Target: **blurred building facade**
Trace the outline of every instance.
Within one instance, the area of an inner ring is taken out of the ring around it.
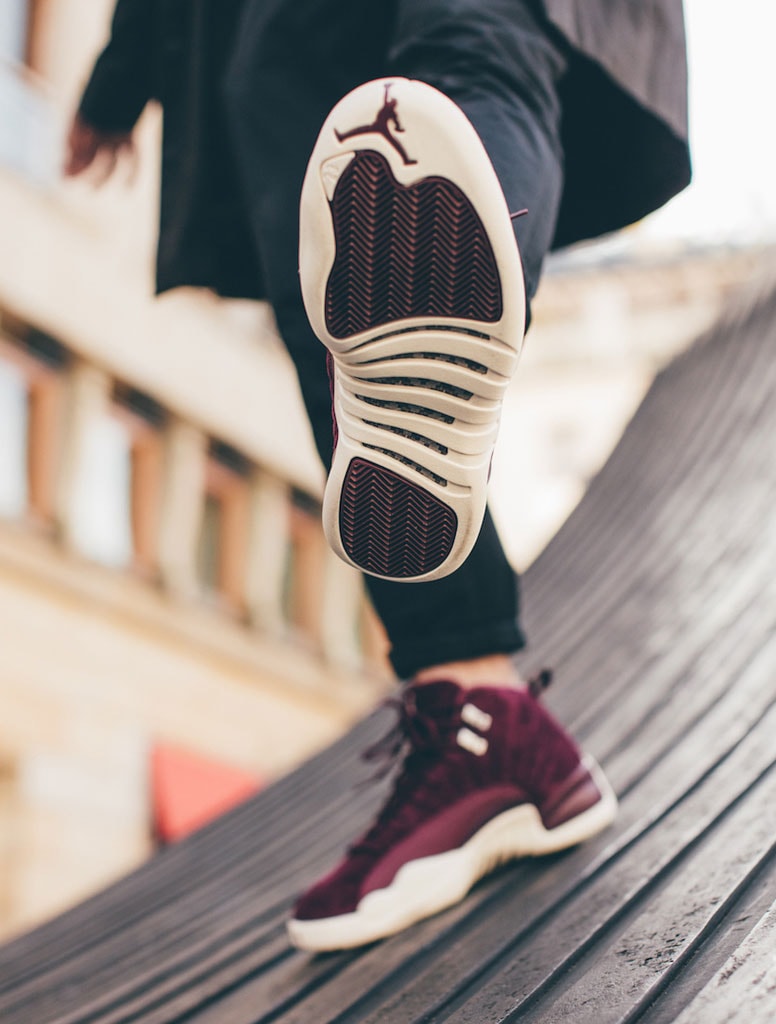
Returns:
[[[151,848],[149,764],[153,747],[165,741],[266,778],[276,776],[337,735],[386,686],[383,646],[357,575],[329,554],[318,522],[321,476],[291,368],[264,307],[220,302],[208,294],[191,292],[152,299],[152,255],[155,231],[159,113],[149,109],[140,127],[137,179],[111,182],[98,191],[57,180],[64,129],[93,56],[106,36],[111,0],[4,0],[0,8],[0,665],[0,933],[12,932],[70,903],[138,862]]]
[[[322,479],[293,373],[265,305],[218,301],[206,292],[184,291],[152,298],[160,115],[148,109],[138,129],[139,161],[133,180],[113,180],[96,192],[81,183],[61,184],[58,173],[64,130],[93,57],[105,38],[113,0],[4,0],[0,7],[0,692],[0,936],[20,929],[66,906],[139,862],[151,849],[150,765],[154,748],[166,742],[268,779],[278,775],[335,736],[386,689],[385,644],[356,575],[333,557],[324,543],[318,516]],[[673,262],[557,266],[543,285],[524,362],[505,411],[503,441],[494,471],[494,498],[510,552],[525,565],[556,527],[601,461],[659,365],[715,317],[723,294],[752,272],[756,254],[719,253]]]

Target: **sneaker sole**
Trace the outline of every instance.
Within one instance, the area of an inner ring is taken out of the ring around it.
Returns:
[[[290,940],[297,948],[312,952],[321,952],[356,947],[387,937],[462,900],[474,884],[500,864],[517,858],[546,855],[572,847],[594,836],[613,822],[617,811],[617,799],[605,776],[594,760],[588,756],[583,759],[601,795],[601,799],[583,812],[552,829],[545,829],[536,806],[524,804],[504,812],[492,819],[460,848],[405,863],[387,887],[368,893],[353,913],[317,920],[291,919],[287,925]]]
[[[338,438],[323,503],[323,526],[330,545],[339,556],[370,575],[401,581],[431,580],[449,574],[462,564],[475,542],[484,516],[488,476],[505,390],[516,367],[524,329],[525,307],[522,267],[507,206],[493,167],[471,123],[454,103],[425,83],[391,78],[361,85],[334,107],[322,129],[308,166],[301,197],[300,274],[304,303],[313,330],[333,355],[332,391]],[[370,130],[389,95],[403,129]]]

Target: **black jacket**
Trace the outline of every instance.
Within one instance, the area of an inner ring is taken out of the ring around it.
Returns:
[[[117,0],[110,40],[97,61],[79,106],[82,117],[96,128],[113,131],[130,130],[150,98],[160,101],[164,110],[161,201],[157,275],[158,291],[182,285],[209,286],[224,296],[258,298],[265,294],[232,160],[221,88],[244,0]],[[562,86],[565,184],[554,247],[597,236],[640,219],[684,188],[691,178],[687,136],[687,81],[682,0],[542,0],[548,17],[573,51]]]

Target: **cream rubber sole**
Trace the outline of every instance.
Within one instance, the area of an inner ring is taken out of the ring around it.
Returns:
[[[517,858],[550,854],[576,845],[599,833],[615,819],[618,801],[602,770],[590,756],[583,760],[601,794],[601,799],[582,813],[552,829],[546,829],[535,806],[526,804],[510,809],[493,818],[459,848],[405,863],[387,887],[367,893],[353,912],[325,919],[309,920],[292,919],[286,924],[292,945],[307,951],[320,952],[356,947],[391,935],[462,900],[474,884],[501,863]]]
[[[507,206],[496,174],[473,126],[454,103],[426,84],[394,77],[361,85],[337,104],[325,122],[309,162],[301,196],[300,275],[305,307],[313,330],[332,355],[334,408],[339,436],[324,498],[323,523],[328,542],[339,556],[365,572],[390,579],[411,581],[441,578],[462,564],[477,539],[485,510],[487,481],[505,390],[516,367],[524,331],[525,305],[522,267]]]

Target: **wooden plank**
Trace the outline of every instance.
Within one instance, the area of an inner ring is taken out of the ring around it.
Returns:
[[[725,737],[730,738],[732,728],[734,728],[735,719],[730,706],[735,700],[731,697],[728,705],[718,711],[717,717],[721,727],[718,734],[719,740],[724,742]],[[743,700],[745,708],[748,713],[756,713],[757,703],[749,700],[750,692],[746,690],[740,695],[736,695],[735,702],[739,703]],[[254,989],[254,1005],[261,1005],[260,990],[263,984],[262,979],[254,979],[252,985]],[[758,675],[752,681],[751,688],[755,690],[757,695],[762,696],[766,692],[762,685],[763,677]],[[384,967],[386,957],[385,944],[380,947],[379,960]],[[348,978],[348,985],[352,984],[352,977]]]
[[[683,969],[647,1008],[639,1019],[641,1024],[674,1024],[687,1007],[724,967],[746,941],[755,926],[773,907],[774,894],[776,890],[776,858],[771,857],[759,875],[748,888],[719,927],[714,930]],[[747,991],[739,993],[741,1003],[746,1003]]]
[[[301,1024],[304,1020],[321,1019],[359,999],[364,1024],[420,1016],[431,1001],[428,993],[451,993],[461,986],[475,983],[502,958],[511,959],[516,940],[529,933],[538,921],[597,879],[584,921],[597,922],[602,906],[616,905],[632,890],[649,885],[654,873],[708,825],[774,757],[771,737],[776,727],[776,708],[763,683],[770,678],[776,643],[741,683],[743,688],[712,709],[703,729],[703,755],[689,743],[674,748],[623,804],[619,821],[609,833],[569,854],[508,872],[470,897],[464,905],[368,951],[323,990],[282,1017],[283,1024]],[[383,1004],[380,998],[380,986],[402,994]],[[490,901],[490,914],[478,915],[478,903],[483,896]],[[694,789],[716,764],[718,769],[697,794]],[[377,1000],[375,1007],[366,1007],[366,997]],[[401,973],[401,984],[391,972],[395,969]],[[259,986],[253,992],[261,1006]],[[430,944],[434,955],[425,963]],[[472,916],[468,926],[462,927],[467,916]]]
[[[216,880],[202,891],[197,887],[196,877],[190,878],[191,898],[183,897],[159,914],[153,907],[145,907],[137,927],[117,928],[110,940],[104,941],[96,951],[89,949],[77,961],[69,960],[47,974],[52,985],[67,979],[78,984],[78,1004],[82,1004],[92,990],[109,988],[113,979],[124,985],[133,971],[139,976],[134,983],[147,991],[155,974],[166,975],[174,964],[182,965],[189,962],[198,947],[197,940],[204,932],[212,943],[223,944],[256,925],[254,939],[264,930],[265,916],[274,909],[275,917],[282,920],[288,911],[292,894],[314,874],[321,858],[332,856],[341,844],[319,825],[317,832],[318,842],[304,844],[301,832],[296,847],[303,855],[301,869],[294,857],[280,860],[274,873],[269,870],[273,863],[254,864],[247,848],[243,868],[254,868],[254,877],[233,879],[226,888]],[[18,986],[4,997],[0,1009],[6,1012],[25,1003],[38,984],[34,976],[26,987]],[[293,838],[285,835],[286,842],[294,842]],[[307,856],[318,859],[310,863]]]
[[[722,367],[723,381],[733,368],[734,387],[720,389],[718,380],[709,380],[704,352],[693,353],[692,365],[679,375],[676,367],[657,381],[614,456],[557,538],[526,576],[526,588],[530,596],[536,576],[536,598],[531,597],[526,608],[530,633],[542,644],[558,619],[551,609],[562,603],[567,651],[573,651],[581,638],[591,635],[593,620],[605,622],[633,568],[634,553],[642,552],[656,564],[664,562],[663,552],[651,549],[655,540],[685,541],[682,531],[692,524],[692,514],[709,486],[706,477],[727,486],[727,472],[736,466],[737,447],[749,437],[761,447],[769,433],[754,418],[761,413],[772,420],[773,367],[772,353],[755,334],[754,353],[746,353],[746,334],[738,351],[728,344],[733,367]],[[662,421],[677,408],[682,413],[673,430],[670,447],[655,442]],[[631,499],[627,507],[612,506],[610,495],[598,493],[608,477]],[[695,387],[708,400],[687,402],[687,390]],[[592,617],[588,602],[579,602],[574,595],[587,594],[594,605]],[[652,524],[659,511],[662,527],[656,539]],[[567,545],[557,562],[554,548]],[[648,441],[646,451],[631,451]],[[698,423],[697,410],[702,408],[703,420]],[[536,617],[532,613],[534,599],[538,604]],[[657,405],[657,416],[646,416]],[[645,535],[653,544],[642,546]]]
[[[776,807],[776,772],[772,772],[729,812],[711,823],[699,837],[688,836],[689,843],[663,863],[652,863],[650,875],[638,889],[625,888],[626,898],[610,910],[619,871],[607,876],[596,901],[593,887],[585,901],[575,901],[514,952],[509,966],[480,986],[474,998],[446,1018],[453,1024],[481,1022],[485,1005],[492,1021],[519,1020],[544,1024],[573,1020],[582,1024],[615,1024],[653,999],[666,973],[686,959],[725,912],[728,899],[732,901],[773,849]],[[666,823],[662,825],[659,838],[666,835]],[[769,813],[762,814],[764,804],[770,804]],[[676,812],[682,818],[686,817],[683,807]],[[661,885],[664,872],[669,882]]]
[[[315,833],[325,848],[321,853],[312,843],[296,843],[303,870],[308,857],[320,856],[337,847],[336,827],[339,822],[343,837],[350,832],[350,817],[364,800],[368,809],[380,793],[357,792],[355,801],[348,785],[340,798],[322,804],[318,787],[310,786],[318,812],[301,805],[297,814],[298,822],[287,821],[282,832],[263,813],[264,801],[258,797],[253,806],[240,809],[180,846],[170,849],[149,868],[142,868],[116,887],[115,895],[122,897],[105,907],[106,930],[101,930],[102,916],[88,904],[67,916],[67,929],[58,928],[51,937],[44,926],[38,967],[50,972],[57,962],[63,964],[65,972],[72,969],[69,960],[83,952],[88,956],[83,970],[92,977],[101,957],[114,965],[118,950],[111,947],[111,938],[121,946],[136,924],[138,931],[131,937],[130,948],[143,949],[145,931],[157,941],[164,935],[167,918],[177,928],[182,922],[177,900],[186,899],[185,927],[197,927],[199,915],[208,915],[231,899],[244,902],[252,888],[270,888],[276,899],[283,880],[270,872],[273,866],[288,875],[289,864],[296,863],[287,853],[295,843],[295,835],[308,837],[317,815],[327,822],[327,830],[318,828]],[[31,974],[23,949],[37,936],[33,933],[6,948],[8,958],[18,949],[21,974],[14,977],[1,966],[3,982],[0,991],[8,992],[23,985],[26,973],[35,985],[35,974]],[[340,789],[330,772],[324,775],[323,786]],[[299,884],[292,876],[288,882],[287,900]],[[53,962],[42,959],[49,942],[55,956]],[[267,829],[273,829],[274,841],[261,843]],[[84,912],[91,928],[86,932],[81,925]],[[329,827],[336,835],[325,835]],[[150,892],[144,884],[151,880]]]
[[[749,935],[710,982],[676,1019],[676,1024],[696,1024],[701,1021],[705,1024],[771,1024],[776,1014],[776,909],[772,906],[762,917]]]
[[[550,1024],[575,1020],[582,1024],[610,1024],[638,1014],[677,972],[724,917],[765,860],[776,848],[776,773],[771,772],[768,782],[737,806],[699,848],[691,851],[665,887],[655,884],[640,912],[590,947],[562,979],[558,979],[544,998],[533,1001],[528,1012],[520,1008],[523,1021]]]
[[[549,702],[596,753],[602,753],[622,801],[622,814],[612,830],[573,852],[497,872],[458,906],[374,947],[318,958],[288,948],[282,922],[294,893],[313,879],[370,817],[385,790],[350,791],[363,773],[357,753],[387,726],[380,715],[252,802],[64,917],[0,950],[0,1019],[9,1024],[263,1024],[453,1022],[631,1020],[662,1024],[682,1014],[716,1022],[707,1008],[726,998],[734,1010],[752,989],[752,1024],[762,1021],[773,989],[767,950],[774,936],[763,880],[776,877],[773,844],[776,627],[776,535],[773,439],[776,434],[776,302],[771,297],[734,326],[726,326],[660,376],[612,458],[554,542],[527,575],[528,621],[539,658],[547,651],[561,671]],[[744,928],[741,919],[756,912],[759,925]]]
[[[718,722],[717,732],[719,737],[731,736],[731,728],[735,726],[735,717],[731,711],[731,705],[734,701],[743,702],[744,708],[751,713],[756,709],[756,703],[751,700],[758,694],[762,696],[765,692],[763,685],[763,678],[755,677],[748,689],[730,695],[727,705],[723,705],[717,709],[715,717]],[[769,662],[766,657],[766,667]]]
[[[572,649],[565,646],[570,642],[565,620],[562,629],[552,623],[557,632],[558,666],[564,666],[564,648],[571,652],[574,671],[585,679],[592,671],[605,672],[613,656],[621,663],[623,650],[637,666],[651,656],[654,663],[664,652],[682,654],[686,646],[682,628],[691,625],[697,635],[707,631],[706,620],[709,615],[723,616],[714,599],[725,595],[727,588],[743,567],[744,577],[757,566],[753,549],[762,542],[768,544],[772,535],[772,518],[766,511],[772,502],[773,487],[765,462],[772,454],[767,450],[759,453],[760,473],[754,465],[751,472],[763,480],[754,502],[750,493],[731,480],[729,485],[738,494],[728,510],[717,507],[713,515],[697,508],[686,530],[678,553],[674,544],[673,558],[668,558],[658,545],[649,544],[648,550],[636,548],[629,552],[625,564],[630,580],[627,591],[614,591],[614,604],[600,603],[594,592],[586,596],[585,605],[595,605],[595,610],[589,617],[585,634],[575,637]],[[649,626],[645,637],[639,637],[639,625]],[[749,595],[753,597],[757,590],[749,583]],[[605,635],[611,642],[602,647],[601,639]],[[709,533],[720,535],[711,544]]]

